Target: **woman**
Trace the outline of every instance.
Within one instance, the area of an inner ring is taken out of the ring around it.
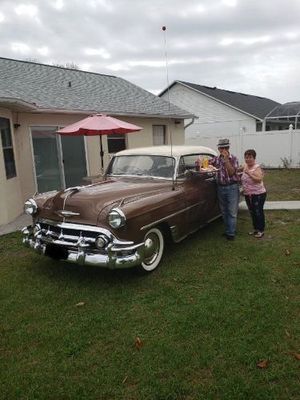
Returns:
[[[265,224],[265,219],[263,207],[265,202],[266,196],[266,191],[265,187],[263,183],[263,177],[264,175],[260,165],[256,163],[256,153],[254,149],[250,149],[245,151],[244,155],[245,165],[244,164],[241,180],[246,203],[250,213],[252,220],[254,231],[248,234],[253,235],[257,238],[262,238],[264,234]]]

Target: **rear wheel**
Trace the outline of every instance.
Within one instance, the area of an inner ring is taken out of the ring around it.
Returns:
[[[156,228],[151,228],[146,234],[144,239],[145,245],[145,256],[144,260],[141,265],[141,269],[146,272],[151,272],[157,268],[160,262],[163,255],[164,247],[164,237],[160,229]]]

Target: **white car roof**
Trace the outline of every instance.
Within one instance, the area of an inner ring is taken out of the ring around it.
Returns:
[[[118,156],[121,155],[154,155],[169,156],[173,155],[175,157],[179,157],[183,155],[190,154],[197,154],[201,153],[208,154],[217,155],[216,151],[208,147],[201,146],[179,145],[173,145],[171,150],[171,145],[166,145],[162,146],[157,146],[137,148],[129,149],[121,151],[115,154]]]

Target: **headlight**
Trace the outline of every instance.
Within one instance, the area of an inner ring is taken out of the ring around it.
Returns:
[[[120,227],[125,225],[126,219],[126,218],[123,212],[119,209],[115,208],[110,211],[108,215],[108,221],[110,226],[115,229],[120,228]]]
[[[36,213],[38,209],[37,205],[34,199],[30,199],[26,201],[24,205],[24,212],[28,215],[32,215]]]

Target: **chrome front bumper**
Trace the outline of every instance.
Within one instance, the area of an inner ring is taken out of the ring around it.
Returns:
[[[50,250],[53,258],[83,265],[92,265],[112,269],[125,268],[137,266],[141,264],[145,257],[145,243],[134,244],[133,242],[120,240],[115,237],[111,232],[105,229],[93,226],[65,223],[59,223],[52,221],[42,220],[32,226],[22,228],[23,238],[23,244],[34,249],[38,253],[46,255],[50,255]],[[95,245],[96,240],[99,235],[107,240],[105,247],[101,249],[97,249]]]

